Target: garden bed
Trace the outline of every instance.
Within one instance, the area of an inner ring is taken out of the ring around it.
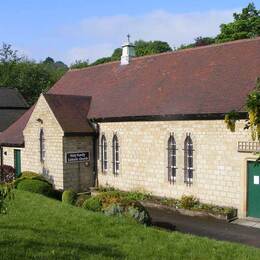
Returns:
[[[184,196],[180,199],[165,198],[153,196],[150,194],[138,192],[130,192],[120,191],[110,187],[102,188],[91,189],[91,196],[97,196],[100,194],[109,194],[114,191],[122,194],[122,196],[126,196],[141,203],[145,207],[149,207],[147,206],[153,207],[164,208],[170,210],[176,211],[183,215],[201,217],[210,217],[221,220],[229,222],[237,218],[237,209],[231,207],[219,206],[210,204],[202,203],[194,196]]]

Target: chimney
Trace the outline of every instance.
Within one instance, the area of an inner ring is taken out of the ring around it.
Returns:
[[[129,64],[132,57],[135,57],[135,45],[130,42],[130,36],[128,33],[127,37],[127,41],[126,43],[122,45],[122,52],[121,61],[121,65],[127,65]]]

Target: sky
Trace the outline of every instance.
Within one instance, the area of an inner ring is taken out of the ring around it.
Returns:
[[[133,0],[35,0],[0,0],[0,42],[10,43],[21,54],[38,61],[43,60],[49,56],[56,60],[60,60],[69,65],[76,60],[87,60],[93,61],[98,58],[111,55],[114,49],[121,46],[126,39],[126,35],[130,33],[132,41],[139,40],[158,40],[167,41],[174,48],[183,43],[190,43],[198,36],[215,36],[219,31],[219,24],[232,21],[232,14],[239,11],[249,3],[250,1],[238,0]],[[254,0],[256,7],[260,9],[260,0]]]

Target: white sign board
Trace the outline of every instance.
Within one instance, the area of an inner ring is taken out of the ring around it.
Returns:
[[[254,176],[254,184],[259,184],[260,183],[259,176]]]
[[[85,162],[90,160],[90,153],[87,151],[80,151],[76,152],[67,152],[65,155],[66,164],[67,163],[74,163]]]

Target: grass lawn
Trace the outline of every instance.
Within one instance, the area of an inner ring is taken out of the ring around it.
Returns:
[[[0,259],[208,259],[260,259],[260,250],[237,244],[216,241],[189,235],[186,235],[175,232],[172,233],[142,226],[123,218],[106,217],[100,213],[95,213],[89,212],[83,209],[65,205],[57,201],[35,194],[19,191],[15,191],[15,199],[10,205],[8,215],[0,215]]]

